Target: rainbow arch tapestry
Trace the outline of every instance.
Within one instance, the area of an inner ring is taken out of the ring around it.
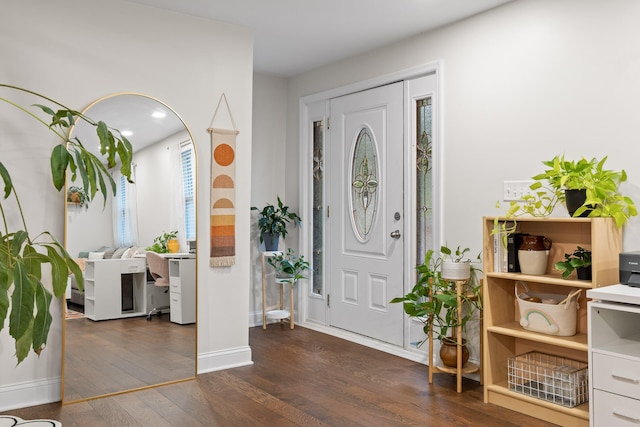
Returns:
[[[235,265],[235,220],[236,216],[235,207],[235,177],[236,137],[239,131],[212,128],[207,129],[211,136],[212,154],[211,169],[211,189],[210,230],[210,267],[223,267]]]

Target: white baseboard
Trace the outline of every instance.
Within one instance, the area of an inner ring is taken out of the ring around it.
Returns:
[[[243,366],[249,365],[253,364],[252,357],[251,348],[248,346],[242,347],[198,354],[198,374],[216,371]]]
[[[0,412],[27,407],[61,401],[61,377],[46,379],[23,383],[0,386]]]

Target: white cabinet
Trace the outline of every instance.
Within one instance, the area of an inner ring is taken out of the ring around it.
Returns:
[[[85,283],[85,316],[93,321],[101,320],[140,316],[145,314],[146,290],[146,263],[144,259],[133,258],[124,260],[86,260],[85,265],[84,279]],[[123,283],[128,284],[124,287],[132,290],[131,294],[123,299]],[[123,301],[127,302],[123,308]]]
[[[589,302],[588,318],[590,391],[591,409],[590,419],[592,427],[609,426],[636,426],[640,424],[640,327],[640,288],[633,288],[623,285],[615,285],[587,291],[587,296],[598,300]]]
[[[184,324],[195,323],[196,319],[196,300],[195,259],[191,258],[180,258],[178,259],[169,259],[170,306],[170,320],[175,323]]]

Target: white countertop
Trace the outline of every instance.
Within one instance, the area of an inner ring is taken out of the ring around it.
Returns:
[[[626,285],[616,284],[613,285],[597,288],[587,290],[587,297],[604,301],[608,301],[631,304],[640,305],[640,287],[633,287]]]

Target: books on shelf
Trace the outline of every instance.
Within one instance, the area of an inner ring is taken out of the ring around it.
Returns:
[[[504,229],[502,221],[499,225],[499,232],[494,234],[494,272],[520,272],[520,268],[518,260],[518,249],[522,242],[522,236],[527,235],[518,231],[507,233]],[[509,224],[507,224],[508,229]]]

